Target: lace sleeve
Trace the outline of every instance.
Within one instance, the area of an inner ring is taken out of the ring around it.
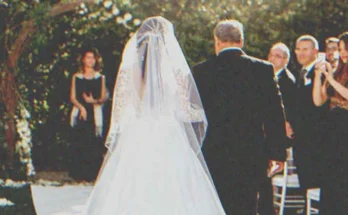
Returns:
[[[114,96],[114,100],[113,111],[112,115],[113,114],[112,118],[113,122],[117,123],[118,124],[120,117],[121,112],[124,106],[125,106],[126,90],[126,86],[128,85],[129,79],[125,70],[120,70],[120,72],[118,76],[117,85],[115,89]]]
[[[117,135],[120,131],[120,122],[122,113],[125,106],[126,101],[127,87],[129,83],[129,78],[128,73],[126,69],[121,69],[118,74],[115,89],[114,87],[113,101],[111,117],[110,126],[108,134],[106,141],[105,146],[109,148],[109,147],[114,145],[116,141]]]
[[[189,80],[184,76],[177,72],[176,77],[176,78],[178,85],[177,93],[179,98],[180,110],[179,112],[182,114],[180,114],[184,119],[184,121],[195,122],[199,122],[204,121],[205,117],[205,115],[203,109],[194,104],[191,100],[190,95],[191,90],[189,89],[191,88]]]

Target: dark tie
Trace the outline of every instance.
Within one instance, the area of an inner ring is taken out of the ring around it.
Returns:
[[[307,72],[307,70],[306,69],[302,69],[299,74],[298,81],[298,87],[302,85],[300,84],[303,84],[304,77]]]

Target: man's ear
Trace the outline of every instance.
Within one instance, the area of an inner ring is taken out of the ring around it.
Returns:
[[[221,41],[217,38],[216,37],[216,42],[217,46],[220,46],[221,45]]]
[[[238,44],[238,45],[241,49],[244,45],[244,39],[241,39]]]

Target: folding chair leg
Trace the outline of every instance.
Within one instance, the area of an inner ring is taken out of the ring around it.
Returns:
[[[307,207],[306,211],[307,209],[306,215],[311,215],[311,201],[309,197],[307,197],[307,202],[306,200]]]
[[[286,186],[282,188],[281,202],[279,210],[279,215],[283,215],[284,214],[285,202],[286,198],[285,200],[286,196]]]

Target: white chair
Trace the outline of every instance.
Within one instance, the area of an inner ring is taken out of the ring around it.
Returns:
[[[305,214],[310,215],[315,214],[319,214],[319,209],[316,208],[312,206],[312,201],[316,201],[319,202],[320,200],[320,188],[315,188],[311,189],[308,189],[307,192],[307,213]]]
[[[279,215],[284,215],[284,208],[291,208],[304,209],[305,205],[305,198],[303,195],[293,194],[288,194],[287,191],[288,188],[293,189],[299,189],[300,187],[298,176],[295,172],[296,168],[293,164],[292,148],[287,148],[287,159],[284,163],[284,167],[283,174],[279,174],[272,177],[272,184],[274,187],[273,191],[274,195],[274,203],[275,207],[279,208]]]

